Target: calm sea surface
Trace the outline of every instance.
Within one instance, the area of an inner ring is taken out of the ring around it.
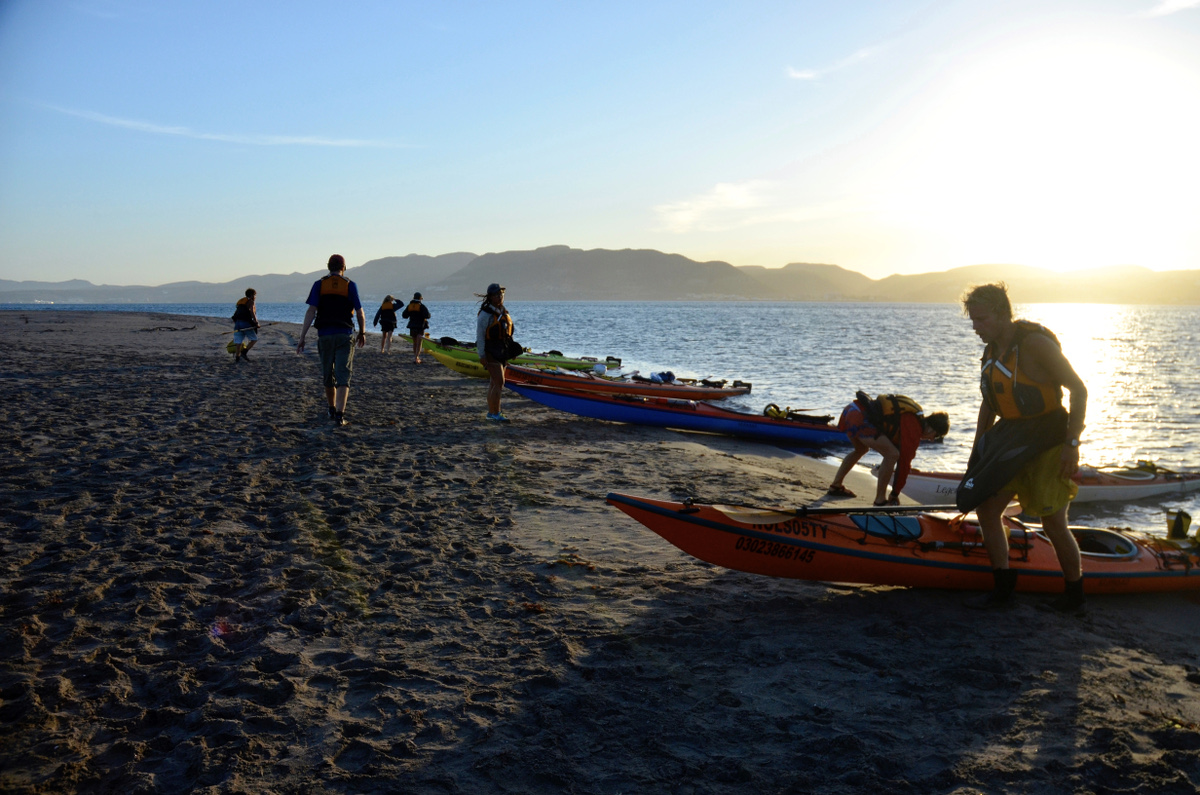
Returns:
[[[536,351],[556,349],[568,355],[618,356],[625,371],[655,372],[669,370],[678,376],[741,379],[754,383],[753,394],[725,401],[725,405],[758,413],[768,403],[836,415],[860,388],[870,393],[897,392],[912,396],[928,410],[947,410],[951,418],[951,432],[942,445],[923,447],[915,463],[919,468],[962,470],[968,456],[979,405],[977,372],[982,347],[957,305],[900,304],[535,302],[509,301],[519,342]],[[1066,354],[1090,390],[1083,461],[1098,466],[1148,459],[1175,469],[1200,470],[1200,387],[1195,376],[1200,362],[1200,310],[1187,307],[1057,304],[1018,305],[1016,315],[1043,323],[1059,336]],[[1200,521],[1200,496],[1129,504],[1080,505],[1072,509],[1072,521],[1124,525],[1160,533],[1165,527],[1164,508],[1184,508]],[[150,312],[229,317],[233,307],[222,304],[102,305],[0,305],[22,311],[87,310]],[[476,304],[469,302],[431,302],[431,335],[473,340]],[[302,322],[305,309],[301,304],[259,304],[260,321]],[[380,296],[365,298],[368,321],[378,307]]]

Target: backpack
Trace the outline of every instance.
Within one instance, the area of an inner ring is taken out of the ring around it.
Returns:
[[[894,394],[879,395],[875,400],[859,389],[856,393],[856,402],[860,407],[869,422],[893,440],[899,434],[901,414],[915,414],[921,420],[924,416],[922,407],[914,400],[904,395]]]

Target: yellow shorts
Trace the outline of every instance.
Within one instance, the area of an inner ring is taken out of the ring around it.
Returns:
[[[1059,474],[1063,445],[1059,444],[1045,451],[1023,468],[1005,487],[1005,491],[1015,492],[1024,513],[1040,517],[1051,515],[1063,508],[1077,495],[1078,488],[1074,481]]]

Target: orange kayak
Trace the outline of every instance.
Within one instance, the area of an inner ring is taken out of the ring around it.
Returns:
[[[888,508],[871,509],[799,508],[793,510],[679,503],[610,492],[606,500],[688,554],[726,568],[769,576],[818,581],[968,590],[991,590],[994,580],[978,526],[969,515]],[[1200,589],[1200,544],[1192,537],[1181,541],[1117,530],[1071,527],[1081,547],[1087,593],[1135,593]],[[1053,547],[1039,529],[1009,518],[1011,567],[1020,572],[1016,590],[1028,592],[1062,592],[1063,578]]]

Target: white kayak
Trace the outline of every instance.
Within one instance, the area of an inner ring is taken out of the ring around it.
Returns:
[[[1135,466],[1082,466],[1074,478],[1079,488],[1075,503],[1106,501],[1127,501],[1185,493],[1200,489],[1200,473],[1180,473],[1156,465],[1148,461],[1140,461]],[[912,469],[902,493],[920,504],[954,504],[957,487],[962,477],[961,473],[931,472]]]

